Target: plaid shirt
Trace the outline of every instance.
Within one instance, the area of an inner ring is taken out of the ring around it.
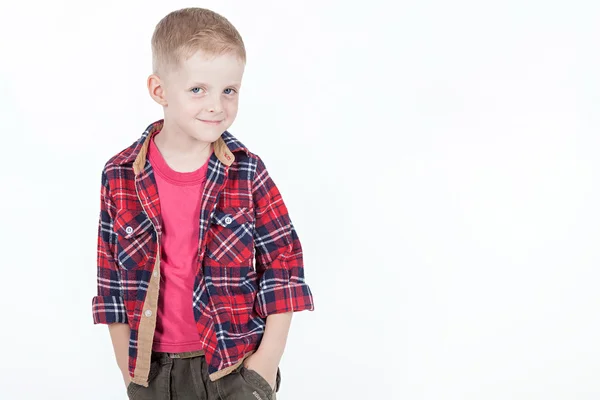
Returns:
[[[265,329],[267,315],[315,309],[309,286],[305,283],[301,245],[281,195],[260,158],[251,152],[227,130],[213,145],[214,151],[209,160],[206,185],[201,201],[199,244],[192,305],[200,342],[204,347],[211,381],[227,375],[257,349]],[[94,324],[127,323],[131,332],[129,344],[129,371],[133,382],[148,387],[148,382],[160,284],[161,218],[159,195],[152,166],[147,158],[148,145],[153,134],[162,128],[163,119],[149,126],[135,143],[109,160],[103,169],[101,191],[101,208],[98,232],[97,271],[97,293],[92,302]]]

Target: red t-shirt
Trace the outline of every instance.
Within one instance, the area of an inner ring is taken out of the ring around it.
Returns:
[[[150,142],[148,156],[153,168],[158,189],[163,227],[162,238],[160,295],[158,301],[157,320],[153,346],[153,351],[164,352],[182,352],[202,350],[194,317],[192,305],[193,284],[196,274],[199,240],[199,222],[202,194],[206,180],[208,161],[196,171],[181,173],[170,168],[154,143],[155,135]]]

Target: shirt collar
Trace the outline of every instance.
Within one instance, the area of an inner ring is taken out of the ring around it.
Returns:
[[[137,175],[143,168],[145,164],[150,140],[154,134],[162,129],[164,118],[149,125],[139,139],[128,148],[119,154],[114,161],[116,164],[121,165],[128,163],[133,163],[134,170]],[[215,156],[225,165],[230,166],[233,162],[235,158],[232,152],[239,151],[243,151],[249,156],[249,150],[236,138],[229,132],[225,130],[213,145]]]

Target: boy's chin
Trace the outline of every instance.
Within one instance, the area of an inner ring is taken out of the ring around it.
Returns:
[[[193,139],[204,142],[215,142],[222,134],[226,130],[221,127],[214,127],[210,129],[197,129],[187,134]]]

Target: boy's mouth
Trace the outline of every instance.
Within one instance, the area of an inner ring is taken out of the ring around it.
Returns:
[[[214,121],[208,120],[204,120],[200,119],[200,121],[211,125],[217,125],[221,123],[222,121],[223,120]]]

